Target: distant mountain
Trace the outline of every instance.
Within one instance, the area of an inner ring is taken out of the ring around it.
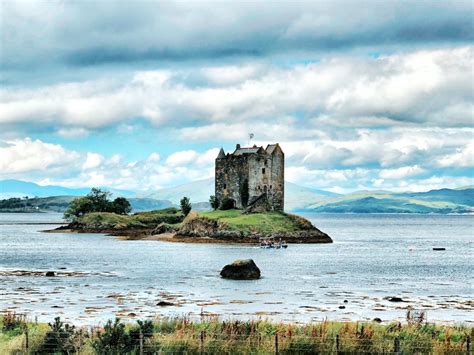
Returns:
[[[178,205],[181,198],[185,196],[189,197],[192,203],[208,202],[210,195],[214,194],[214,178],[210,178],[205,180],[201,180],[170,188],[158,190],[152,193],[140,194],[140,195],[162,200],[169,200],[175,204]],[[285,210],[293,210],[299,208],[303,208],[309,205],[325,201],[329,198],[339,196],[337,194],[326,191],[307,188],[289,182],[285,182]]]
[[[474,213],[474,188],[463,188],[461,189],[447,189],[433,190],[425,192],[407,193],[394,193],[386,191],[362,191],[334,198],[306,207],[304,210],[308,211],[330,213],[438,213],[442,214],[457,213]]]
[[[440,213],[474,213],[474,187],[470,186],[453,189],[441,189],[424,192],[412,192],[396,193],[382,190],[370,191],[359,191],[344,195],[304,187],[285,181],[285,211],[308,211],[324,213]],[[134,211],[141,211],[165,208],[173,205],[178,206],[181,198],[185,196],[189,197],[195,209],[209,209],[208,198],[214,193],[214,179],[210,178],[170,188],[149,192],[136,192],[104,188],[113,193],[114,197],[120,196],[127,197],[130,201]],[[29,206],[47,211],[64,211],[70,201],[76,196],[83,196],[89,192],[90,188],[72,189],[59,186],[41,186],[33,183],[16,180],[1,180],[0,185],[0,198],[32,196],[48,196],[48,199],[28,199]]]
[[[90,188],[70,188],[52,185],[39,185],[35,183],[11,179],[9,180],[0,180],[0,198],[21,197],[27,196],[31,197],[68,196],[82,196],[87,194],[90,190]],[[134,197],[135,193],[131,191],[105,188],[108,191],[112,192],[115,197],[121,196],[124,197]]]

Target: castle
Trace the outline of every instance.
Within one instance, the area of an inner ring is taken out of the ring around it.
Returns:
[[[222,147],[215,161],[215,195],[221,207],[223,202],[232,203],[234,208],[244,209],[250,212],[275,211],[283,211],[284,207],[284,154],[278,143],[269,145],[265,148],[256,146],[244,148],[237,144],[234,152],[225,154]]]

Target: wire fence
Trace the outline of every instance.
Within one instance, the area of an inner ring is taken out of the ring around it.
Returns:
[[[91,332],[79,332],[72,336],[65,334],[57,334],[51,338],[43,340],[40,349],[31,347],[31,336],[26,328],[23,335],[24,339],[20,353],[88,353],[94,352],[98,354],[106,353],[123,354],[267,354],[433,354],[473,354],[470,335],[456,342],[427,340],[405,339],[399,337],[370,339],[335,336],[319,336],[276,334],[260,335],[248,335],[232,334],[222,335],[208,334],[204,331],[183,334],[154,332],[150,333],[139,333],[137,338],[129,339],[128,343],[112,338],[99,349],[91,344],[97,340],[97,333]]]

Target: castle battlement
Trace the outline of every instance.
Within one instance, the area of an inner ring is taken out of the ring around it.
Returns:
[[[215,195],[220,204],[225,198],[233,200],[235,208],[259,211],[283,211],[284,207],[284,154],[278,143],[269,145],[265,148],[254,145],[253,147],[241,147],[238,143],[233,153],[227,153],[221,148],[215,164]]]

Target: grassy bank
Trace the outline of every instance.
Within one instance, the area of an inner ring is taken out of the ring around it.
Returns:
[[[76,219],[72,225],[75,229],[98,230],[111,230],[109,229],[121,230],[141,228],[154,228],[161,223],[172,224],[179,224],[184,218],[181,211],[175,208],[166,208],[166,209],[144,212],[140,212],[130,215],[119,215],[114,213],[104,212],[97,212],[89,213]]]
[[[420,324],[402,325],[398,323],[383,325],[374,322],[368,323],[357,323],[325,322],[302,325],[269,322],[264,320],[252,321],[222,321],[211,318],[206,318],[199,322],[192,322],[186,318],[169,318],[150,321],[139,321],[134,324],[124,324],[117,320],[108,322],[103,328],[81,329],[67,326],[56,321],[50,325],[20,322],[13,326],[3,318],[0,322],[0,354],[18,353],[26,350],[26,329],[28,329],[28,352],[55,352],[87,354],[106,353],[139,353],[141,348],[144,353],[181,354],[216,353],[249,354],[273,354],[277,351],[282,354],[293,354],[334,353],[338,350],[343,353],[390,353],[398,348],[401,353],[411,354],[416,353],[454,354],[466,351],[468,337],[473,337],[473,328],[462,326],[445,326],[430,324]]]
[[[199,215],[212,219],[216,219],[226,224],[228,230],[233,230],[247,232],[274,233],[291,232],[303,230],[310,230],[314,228],[309,221],[301,217],[290,214],[278,212],[255,213],[249,214],[243,214],[242,211],[233,209],[224,211],[218,210],[210,212],[200,212]]]

